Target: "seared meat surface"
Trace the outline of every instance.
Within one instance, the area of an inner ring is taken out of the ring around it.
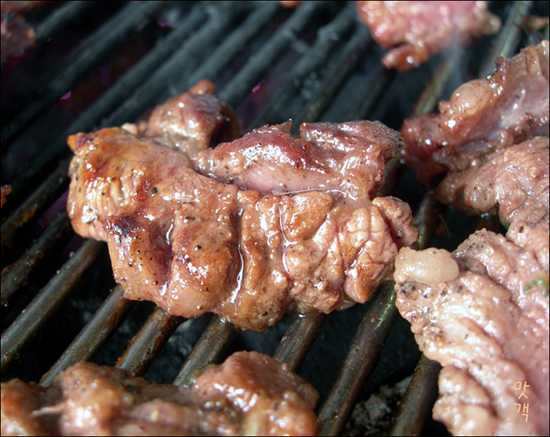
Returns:
[[[400,143],[400,135],[378,123],[360,122],[338,124],[320,123],[304,125],[301,139],[293,140],[288,133],[289,124],[262,128],[236,141],[206,150],[221,121],[223,133],[233,135],[239,131],[240,122],[234,121],[232,112],[212,96],[209,82],[202,82],[185,95],[174,98],[154,110],[149,120],[142,123],[71,136],[68,141],[75,154],[70,167],[71,182],[67,208],[74,229],[79,235],[108,242],[116,282],[122,284],[126,298],[151,300],[174,315],[196,317],[206,312],[215,312],[241,328],[261,331],[277,322],[287,310],[303,313],[318,310],[326,313],[346,308],[356,302],[365,302],[380,283],[391,275],[393,260],[400,247],[412,244],[417,237],[409,205],[393,197],[371,199],[371,194],[382,180],[385,163],[395,154]],[[303,192],[296,194],[277,194],[296,189]],[[222,181],[197,173],[193,167]]]
[[[543,41],[535,47],[526,47],[517,55],[510,59],[498,58],[495,72],[486,78],[474,80],[460,86],[452,95],[450,101],[440,101],[438,113],[405,120],[401,130],[405,144],[402,155],[406,162],[416,168],[418,181],[424,185],[438,174],[448,171],[464,171],[473,166],[479,166],[491,152],[498,151],[538,135],[548,135],[549,131],[549,45],[548,41]]]
[[[409,206],[394,197],[377,198],[357,208],[334,200],[328,193],[313,191],[292,196],[270,194],[264,195],[252,190],[243,191],[230,184],[223,184],[195,172],[187,155],[147,138],[138,138],[123,129],[111,128],[88,134],[78,134],[69,138],[69,144],[76,154],[69,169],[72,178],[67,208],[75,231],[81,235],[108,242],[116,281],[122,284],[127,298],[151,300],[175,315],[194,317],[209,311],[216,312],[242,328],[260,331],[275,323],[289,306],[304,311],[315,309],[326,312],[346,308],[354,302],[365,302],[381,281],[391,274],[394,257],[401,246],[413,244],[417,236]]]
[[[370,195],[379,185],[383,179],[385,163],[395,155],[402,144],[400,135],[379,122],[357,121],[337,124],[331,123],[305,123],[300,126],[300,138],[296,139],[290,135],[291,122],[280,125],[262,127],[231,143],[225,143],[199,153],[195,165],[198,171],[221,182],[234,184],[241,188],[256,190],[262,193],[293,193],[314,190],[322,190],[337,198],[344,197],[350,203],[361,205],[370,200]]]
[[[15,379],[2,384],[2,435],[149,435],[314,435],[317,430],[314,409],[318,396],[316,390],[304,380],[289,370],[288,366],[258,352],[237,352],[220,365],[211,367],[198,376],[189,387],[178,387],[171,385],[149,384],[143,378],[130,376],[126,371],[86,362],[77,363],[57,376],[51,387],[45,388]]]
[[[485,35],[497,32],[500,28],[500,20],[488,11],[486,1],[466,1],[458,2],[436,1],[356,1],[357,9],[360,20],[369,27],[376,42],[385,49],[391,49],[382,60],[384,66],[402,71],[406,71],[427,61],[430,56],[443,51],[451,46],[459,44],[469,44]]]
[[[237,117],[229,106],[213,95],[215,85],[209,80],[202,80],[187,91],[171,99],[155,108],[148,120],[140,123],[132,130],[140,137],[152,138],[161,143],[181,150],[192,156],[200,151],[208,148],[212,143],[216,144],[220,142],[233,140],[242,136],[244,132],[241,120]],[[131,128],[133,125],[125,125]]]
[[[434,418],[443,421],[453,435],[548,435],[549,357],[549,336],[548,273],[531,252],[493,233],[484,230],[471,235],[451,256],[448,252],[435,249],[418,252],[403,248],[396,260],[395,280],[398,293],[396,304],[402,316],[409,321],[420,348],[427,357],[441,363],[443,367],[439,377],[439,398],[434,408]],[[446,276],[433,277],[432,270],[447,272]],[[410,268],[420,262],[422,269]],[[525,386],[525,396],[519,398]]]
[[[549,138],[534,138],[491,155],[481,167],[473,167],[464,172],[450,172],[438,187],[437,196],[439,201],[468,211],[489,212],[499,215],[501,221],[508,226],[507,239],[533,251],[547,272],[549,268],[549,219],[548,215],[549,193]]]

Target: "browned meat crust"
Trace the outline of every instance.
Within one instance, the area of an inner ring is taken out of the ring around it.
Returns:
[[[444,422],[453,435],[548,435],[549,357],[549,340],[548,271],[543,268],[531,252],[493,233],[484,230],[471,235],[450,257],[448,252],[431,249],[422,253],[403,248],[396,260],[397,306],[402,316],[409,321],[420,348],[427,357],[438,361],[444,366],[439,379],[440,394],[434,410],[434,418]],[[432,266],[448,274],[444,277],[433,278]],[[411,268],[419,257],[422,270]],[[524,386],[524,382],[527,386],[525,396],[518,400]]]
[[[313,387],[274,359],[256,352],[237,352],[222,364],[210,368],[197,377],[189,387],[177,387],[170,385],[148,384],[143,378],[130,376],[126,371],[84,362],[77,363],[60,374],[49,388],[43,388],[33,383],[25,383],[16,379],[2,384],[2,435],[134,435],[314,435],[317,430],[314,409],[318,395]]]
[[[356,1],[357,9],[360,20],[369,27],[376,42],[386,49],[391,49],[382,60],[385,67],[406,71],[427,61],[430,56],[443,51],[451,46],[461,44],[469,44],[485,35],[493,34],[499,30],[501,24],[499,19],[488,11],[486,1],[466,1],[458,2],[436,1]]]
[[[207,312],[215,312],[241,328],[261,331],[277,322],[287,310],[305,312],[316,310],[327,313],[346,308],[356,302],[365,302],[380,283],[390,276],[398,249],[415,241],[417,236],[409,206],[393,197],[371,199],[371,193],[383,179],[385,164],[396,152],[401,143],[399,134],[379,123],[359,122],[337,124],[323,123],[303,125],[301,139],[293,139],[288,132],[289,124],[259,129],[241,139],[206,150],[217,129],[231,136],[242,128],[230,109],[211,95],[213,85],[206,81],[155,109],[150,119],[143,123],[70,136],[69,145],[75,154],[70,167],[71,182],[67,208],[75,231],[83,236],[108,242],[116,282],[122,283],[126,298],[151,300],[175,315],[195,317]],[[241,181],[235,184],[223,183],[197,173],[192,166],[199,169],[224,181]],[[272,194],[289,191],[288,186],[301,192],[295,195]],[[263,171],[275,165],[277,170]]]
[[[203,80],[196,84],[185,93],[179,95],[156,107],[147,121],[138,124],[136,133],[139,137],[152,138],[156,141],[183,151],[192,156],[218,142],[231,141],[242,136],[244,132],[241,120],[237,117],[229,106],[214,96],[214,84],[209,80]]]
[[[76,154],[69,169],[72,178],[67,208],[75,230],[78,234],[108,242],[116,281],[122,284],[127,298],[152,300],[172,313],[186,317],[194,317],[209,311],[219,313],[240,327],[262,331],[277,321],[292,302],[326,312],[347,307],[353,302],[364,302],[393,269],[393,259],[399,248],[415,241],[417,235],[409,206],[395,198],[377,198],[357,208],[336,201],[327,193],[317,191],[295,195],[262,195],[255,191],[242,191],[233,185],[220,183],[194,172],[186,155],[145,139],[140,139],[121,129],[113,128],[70,137],[69,143]]]
[[[439,105],[439,114],[428,115],[406,120],[401,129],[405,145],[402,155],[406,162],[416,169],[419,182],[425,184],[444,171],[464,171],[473,166],[479,166],[490,153],[503,149],[538,135],[549,135],[549,68],[548,41],[544,41],[535,47],[527,47],[514,57],[510,59],[499,58],[496,63],[496,71],[486,78],[475,80],[462,85],[453,94],[449,102],[441,101]]]

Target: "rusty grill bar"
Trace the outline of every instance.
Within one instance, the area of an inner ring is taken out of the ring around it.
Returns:
[[[307,2],[295,10],[283,10],[276,2],[236,5],[229,2],[199,2],[181,7],[181,20],[101,96],[70,123],[54,141],[47,144],[5,182],[13,184],[14,193],[6,206],[10,212],[2,223],[2,303],[6,312],[16,305],[19,295],[25,295],[25,281],[42,268],[40,264],[52,254],[47,253],[66,239],[71,225],[63,209],[26,251],[18,246],[23,234],[67,189],[68,149],[64,143],[69,134],[132,121],[149,108],[207,77],[222,84],[217,96],[235,108],[246,107],[254,87],[272,82],[271,94],[246,122],[249,130],[267,123],[279,123],[288,106],[293,110],[294,130],[300,122],[320,120],[339,100],[354,73],[363,68],[364,86],[354,92],[359,95],[349,104],[343,105],[336,121],[371,119],[394,85],[405,76],[383,69],[378,62],[381,52],[372,41],[368,29],[357,22],[353,2]],[[322,435],[341,435],[367,382],[375,370],[383,345],[391,330],[397,313],[394,304],[395,292],[391,283],[380,287],[372,301],[364,305],[363,316],[337,374],[324,376],[335,381],[319,407],[319,428]],[[119,46],[145,23],[176,6],[142,3],[123,7],[104,25],[106,29],[123,16],[129,14],[122,29],[104,34],[100,28],[74,51],[75,62],[62,78],[50,78],[45,93],[38,89],[28,94],[26,103],[2,128],[2,153],[20,146],[18,142],[40,112],[51,106]],[[94,270],[104,244],[89,240],[80,245],[36,296],[15,318],[2,334],[2,378],[40,331],[77,289],[81,276]],[[53,366],[42,377],[39,384],[47,386],[60,371],[82,359],[92,360],[117,331],[127,315],[141,304],[124,300],[121,287],[116,286]],[[170,315],[160,308],[155,308],[114,364],[136,375],[144,375],[178,327],[192,321]],[[420,433],[430,414],[436,392],[437,365],[422,356],[391,430],[392,435]],[[202,367],[222,361],[240,334],[232,326],[215,315],[172,378],[173,385],[186,384]],[[300,371],[323,327],[332,316],[318,315],[292,319],[272,354],[275,358],[290,365],[294,371]],[[430,60],[434,72],[409,115],[420,115],[433,111],[453,73],[464,60],[464,48]],[[511,6],[503,7],[506,20],[501,33],[493,41],[479,74],[490,71],[497,55],[509,56],[516,52],[520,37],[519,26],[533,7],[532,2],[513,2]],[[93,6],[85,2],[75,2],[55,9],[37,28],[40,51],[46,44],[45,39],[52,38]],[[444,212],[429,188],[417,206],[416,223],[421,232],[417,248],[429,247],[435,228],[435,218]],[[384,195],[394,193],[405,170],[397,158],[388,165],[386,180],[380,191]],[[284,75],[277,66],[292,44],[298,60]],[[84,55],[87,43],[99,48],[93,60]],[[205,46],[212,53],[202,60]],[[3,114],[12,109],[9,103],[2,108]],[[269,75],[282,74],[284,81]],[[424,409],[411,408],[421,403]],[[42,178],[38,186],[33,180]]]

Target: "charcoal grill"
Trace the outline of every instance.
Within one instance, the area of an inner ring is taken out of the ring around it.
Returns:
[[[469,47],[452,50],[403,75],[381,67],[382,50],[373,42],[368,29],[357,21],[354,2],[306,2],[296,9],[282,8],[278,2],[52,2],[26,16],[38,34],[33,56],[22,62],[2,87],[2,183],[13,187],[2,213],[2,381],[15,377],[48,385],[61,370],[81,359],[122,367],[153,382],[184,384],[202,367],[223,360],[232,350],[255,349],[288,364],[321,392],[318,414],[321,435],[369,432],[345,427],[355,406],[384,385],[392,385],[412,374],[411,382],[398,410],[391,412],[391,435],[443,433],[445,428],[431,420],[431,409],[437,393],[438,365],[422,357],[405,322],[395,311],[393,283],[382,285],[371,301],[339,313],[283,319],[265,334],[241,333],[215,315],[189,320],[173,316],[150,303],[126,301],[113,279],[106,244],[81,238],[73,234],[65,208],[70,152],[66,144],[67,135],[135,121],[149,109],[207,77],[215,83],[217,96],[233,107],[249,130],[267,123],[280,123],[292,118],[294,133],[301,122],[325,121],[338,122],[362,119],[379,120],[398,131],[405,117],[433,112],[438,99],[447,98],[460,83],[491,72],[497,55],[511,56],[527,44],[535,45],[544,35],[522,31],[522,25],[530,14],[548,17],[548,2],[493,2],[489,8],[504,21],[502,31]],[[433,246],[453,249],[477,226],[473,220],[435,202],[431,188],[416,185],[412,171],[391,160],[381,193],[394,195],[410,203],[421,231],[418,248]],[[442,237],[435,233],[443,216],[452,236]]]

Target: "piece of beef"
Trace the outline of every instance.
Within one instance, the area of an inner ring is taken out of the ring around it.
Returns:
[[[398,133],[379,122],[361,121],[342,123],[303,123],[300,127],[300,138],[293,138],[290,133],[291,121],[280,125],[261,127],[230,143],[225,143],[199,153],[194,164],[198,171],[221,182],[234,184],[241,188],[254,190],[264,193],[294,193],[315,190],[321,190],[331,194],[335,198],[344,198],[355,205],[361,205],[368,201],[383,180],[385,164],[395,155],[402,144],[401,137]]]
[[[231,141],[242,136],[244,132],[242,122],[228,105],[214,96],[214,84],[209,80],[202,80],[192,87],[188,91],[170,99],[155,108],[147,121],[142,121],[135,127],[128,124],[123,126],[140,137],[151,138],[166,145],[183,151],[191,156],[220,142]]]
[[[45,388],[15,379],[2,384],[2,435],[257,435],[314,435],[317,430],[314,408],[318,397],[316,390],[304,380],[289,370],[288,366],[258,352],[237,352],[220,365],[211,367],[196,377],[190,386],[178,387],[171,385],[149,384],[143,378],[130,376],[125,370],[112,368],[82,361],[72,366],[57,376],[51,387]]]
[[[241,328],[261,331],[274,324],[289,307],[302,311],[320,310],[326,312],[346,308],[354,302],[365,302],[376,288],[391,272],[395,255],[401,246],[413,244],[417,236],[409,206],[392,197],[374,199],[357,208],[335,200],[327,193],[316,191],[294,195],[264,195],[252,190],[240,190],[233,184],[223,184],[195,172],[187,155],[148,138],[138,138],[124,129],[112,128],[88,134],[78,134],[69,138],[69,145],[75,153],[70,169],[72,179],[67,207],[75,231],[81,235],[107,241],[117,282],[122,284],[127,298],[151,300],[175,315],[194,317],[209,311],[216,312]]]
[[[485,163],[479,167],[473,167],[463,172],[450,172],[437,188],[437,198],[441,203],[450,204],[460,209],[476,213],[490,212],[499,215],[501,221],[508,226],[507,238],[525,248],[532,250],[547,271],[549,267],[548,215],[549,193],[549,139],[539,137],[508,148],[490,155]]]
[[[417,252],[404,247],[396,260],[395,280],[398,293],[396,303],[401,315],[409,321],[420,348],[427,357],[441,363],[443,367],[439,379],[439,398],[434,408],[434,418],[443,421],[454,435],[548,435],[549,357],[549,336],[548,273],[531,252],[507,240],[502,236],[483,230],[472,235],[451,254],[443,250],[433,249]],[[525,395],[520,397],[525,386]]]
[[[521,215],[526,218],[532,215],[534,220],[540,220],[541,214],[538,209],[548,210],[548,206],[544,202],[544,198],[540,198],[549,177],[549,141],[547,137],[537,137],[492,154],[485,158],[486,162],[478,167],[474,166],[463,172],[450,172],[439,185],[436,192],[436,198],[440,203],[454,205],[458,210],[470,211],[476,214],[487,212],[498,213],[503,222],[510,224],[516,215]]]
[[[416,168],[418,182],[425,184],[431,180],[438,174],[448,171],[465,171],[469,168],[481,165],[490,154],[538,135],[549,135],[549,71],[548,41],[543,41],[535,47],[526,47],[517,55],[510,59],[498,58],[496,62],[496,71],[486,78],[474,80],[464,84],[455,91],[448,102],[442,100],[439,104],[439,114],[432,114],[405,120],[401,130],[405,144],[402,155],[406,163]]]
[[[381,59],[386,68],[393,68],[399,71],[407,71],[416,66],[427,61],[431,55],[442,52],[453,45],[469,44],[485,35],[493,34],[499,30],[501,25],[500,20],[488,11],[486,2],[482,1],[356,1],[359,19],[368,26],[376,42],[385,49],[392,49]]]

